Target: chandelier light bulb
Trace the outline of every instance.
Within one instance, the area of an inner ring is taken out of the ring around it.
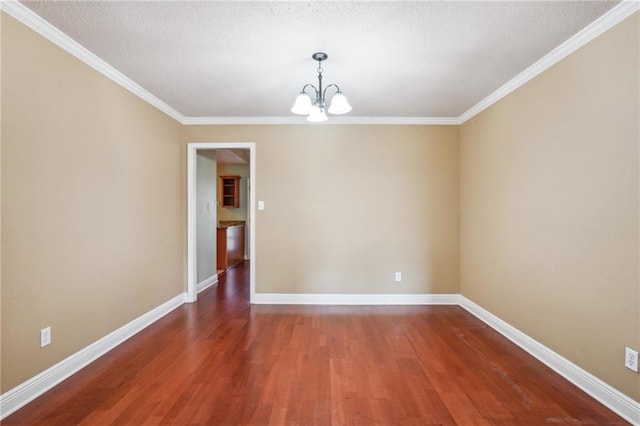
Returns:
[[[302,92],[296,97],[295,102],[291,110],[294,114],[305,115],[309,114],[312,109],[312,102],[310,97],[306,93]]]
[[[340,91],[334,95],[332,99],[331,104],[328,110],[329,113],[338,115],[339,114],[344,114],[350,112],[352,108],[349,104],[347,98]]]
[[[323,108],[318,108],[317,106],[313,106],[315,107],[312,107],[311,111],[307,118],[307,121],[312,122],[322,122],[327,121],[328,117],[325,113]]]

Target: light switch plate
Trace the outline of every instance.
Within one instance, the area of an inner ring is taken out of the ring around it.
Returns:
[[[49,345],[51,342],[51,328],[50,326],[40,330],[40,346],[43,347]]]
[[[264,201],[258,201],[258,210],[264,210],[265,208]]]

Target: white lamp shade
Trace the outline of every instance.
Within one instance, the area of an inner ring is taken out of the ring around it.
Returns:
[[[327,117],[323,109],[316,107],[312,107],[311,111],[308,117],[307,116],[307,121],[312,122],[320,122],[327,121]]]
[[[342,114],[350,112],[352,108],[349,104],[346,97],[340,91],[333,96],[328,112],[332,114]]]
[[[291,110],[294,114],[305,115],[312,113],[312,102],[310,97],[306,93],[302,92],[297,96],[294,104]]]

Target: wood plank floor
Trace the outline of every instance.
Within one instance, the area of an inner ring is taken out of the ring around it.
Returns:
[[[252,306],[248,304],[248,264],[230,270],[217,286],[200,293],[198,302],[181,307],[3,421],[3,425],[391,425],[521,425],[568,424],[609,425],[627,423],[459,307],[450,306],[380,307],[319,306]]]

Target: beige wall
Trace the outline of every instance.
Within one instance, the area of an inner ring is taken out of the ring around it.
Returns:
[[[257,274],[256,291],[260,293],[458,293],[458,241],[459,161],[458,128],[453,126],[337,126],[300,125],[296,126],[186,126],[183,142],[256,142],[256,198],[265,201],[266,210],[256,212]],[[403,273],[403,283],[393,282],[395,270]]]
[[[639,17],[635,14],[462,126],[461,135],[461,293],[522,331],[633,398],[640,401],[639,376],[623,366],[624,346],[640,348],[639,275],[639,81]]]
[[[181,125],[6,15],[2,14],[2,266],[2,393],[90,344],[184,291],[184,243],[185,193],[181,178],[187,171],[182,161]],[[52,325],[52,345],[39,348],[39,329]]]
[[[2,386],[2,393],[184,291],[186,142],[249,141],[257,144],[257,199],[266,201],[266,210],[257,213],[257,291],[293,293],[454,293],[458,291],[625,393],[640,401],[638,376],[622,367],[623,346],[640,347],[639,160],[638,15],[602,36],[462,126],[182,126],[3,14],[2,19],[2,95],[1,170]],[[39,349],[39,329],[53,326],[53,345]],[[393,283],[393,272],[403,271],[404,283]]]

